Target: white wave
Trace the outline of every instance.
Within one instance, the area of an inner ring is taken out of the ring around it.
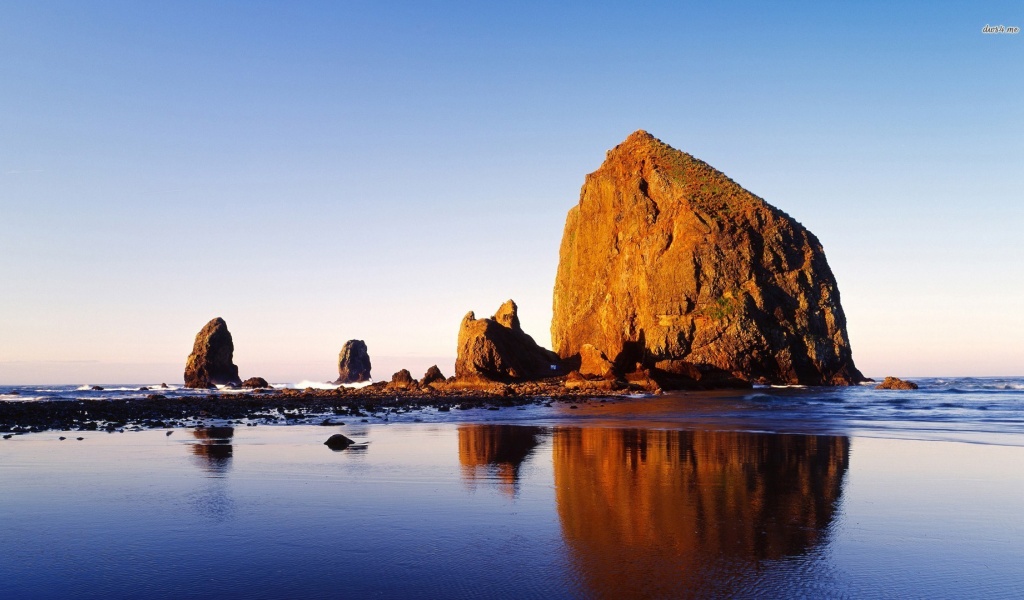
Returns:
[[[336,384],[331,382],[327,382],[307,380],[303,380],[295,383],[275,383],[274,386],[279,388],[298,389],[304,389],[308,388],[328,390],[338,389],[339,387],[352,388],[361,388],[371,384],[373,381],[345,384]]]
[[[336,389],[341,386],[329,382],[304,380],[294,383],[290,383],[276,384],[275,387],[283,387],[293,389],[304,389],[308,388],[329,390],[332,389]]]

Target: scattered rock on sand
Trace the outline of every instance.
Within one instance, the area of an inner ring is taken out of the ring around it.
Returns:
[[[208,322],[196,336],[193,349],[187,360],[184,377],[186,388],[207,388],[217,385],[241,385],[237,366],[233,364],[233,343],[231,335],[224,320],[218,317]]]
[[[882,383],[875,386],[875,389],[884,390],[909,390],[918,389],[919,386],[913,382],[900,379],[896,377],[887,376]]]
[[[331,450],[340,451],[345,449],[352,445],[354,441],[341,434],[334,434],[328,438],[324,445],[328,446]]]
[[[333,383],[338,384],[357,383],[371,380],[371,363],[364,340],[348,340],[343,346],[339,354],[338,365],[339,378]]]

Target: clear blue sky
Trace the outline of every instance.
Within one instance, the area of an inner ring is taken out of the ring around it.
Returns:
[[[234,336],[241,374],[279,381],[332,378],[340,345],[349,338],[366,339],[380,379],[403,366],[419,373],[436,360],[450,374],[459,320],[469,309],[488,316],[508,297],[518,302],[524,328],[547,346],[558,247],[566,212],[576,201],[585,174],[599,167],[605,152],[639,127],[712,165],[802,222],[820,237],[840,286],[856,362],[867,375],[1024,375],[1024,35],[983,35],[984,25],[1024,26],[1024,5],[1018,2],[788,3],[781,9],[759,2],[694,3],[672,2],[590,3],[586,9],[553,8],[549,2],[32,2],[0,3],[0,383],[178,382],[195,333],[214,315],[225,318]]]

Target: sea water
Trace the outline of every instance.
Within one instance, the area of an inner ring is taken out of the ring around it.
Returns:
[[[176,429],[113,433],[55,431],[14,436],[0,442],[0,597],[468,598],[789,597],[855,598],[1018,597],[1024,577],[1024,385],[1021,379],[926,379],[918,391],[880,391],[866,386],[841,389],[763,388],[738,392],[692,393],[511,408],[375,416],[337,428],[308,425]],[[322,445],[328,436],[340,431],[357,443],[338,453]],[[76,397],[99,391],[36,391]]]

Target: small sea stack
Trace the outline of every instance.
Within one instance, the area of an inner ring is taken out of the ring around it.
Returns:
[[[497,381],[521,381],[545,378],[565,374],[559,358],[555,353],[540,346],[522,330],[518,316],[518,308],[513,300],[507,300],[491,318],[476,319],[473,311],[467,314],[460,325],[455,373],[457,379],[473,379],[482,378]]]
[[[217,385],[241,386],[242,382],[238,374],[238,368],[233,363],[233,339],[223,318],[217,317],[207,323],[196,336],[192,353],[188,356],[184,374],[185,386],[189,388],[208,388]]]
[[[366,344],[363,340],[353,340],[346,341],[339,354],[338,365],[339,378],[333,383],[338,384],[359,383],[371,380],[371,363]]]
[[[418,387],[416,380],[412,376],[410,372],[406,369],[402,369],[395,373],[394,373],[388,385],[388,388],[393,389],[400,389],[405,390],[414,389]]]
[[[425,387],[435,383],[444,383],[446,379],[437,365],[432,365],[425,373],[420,382],[421,387]]]

